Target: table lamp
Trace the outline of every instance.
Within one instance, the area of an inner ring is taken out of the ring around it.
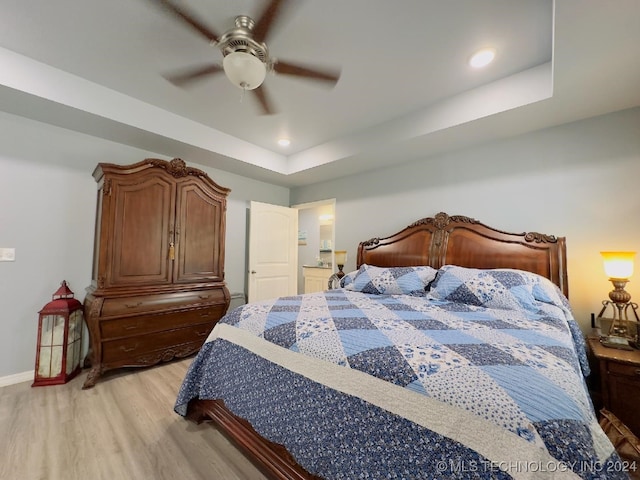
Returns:
[[[638,305],[631,301],[631,295],[626,291],[625,287],[633,273],[635,252],[613,251],[600,252],[603,259],[605,272],[615,288],[609,292],[609,300],[604,300],[598,318],[611,321],[608,335],[601,337],[603,345],[615,348],[630,349],[636,344],[638,333],[638,324],[640,320],[637,313]],[[612,311],[611,317],[605,316],[608,309]],[[630,311],[635,318],[635,322],[629,319]]]

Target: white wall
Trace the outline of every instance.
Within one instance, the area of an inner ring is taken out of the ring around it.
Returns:
[[[349,256],[345,271],[355,269],[357,243],[373,237],[391,235],[418,219],[441,212],[471,216],[490,226],[511,232],[533,231],[567,237],[569,294],[576,318],[586,331],[589,326],[589,313],[597,312],[612,286],[604,274],[599,252],[603,250],[640,250],[640,107],[544,130],[447,154],[424,159],[402,166],[295,189],[291,193],[292,202],[301,203],[329,197],[336,197],[335,227],[336,244],[348,249]],[[640,301],[640,273],[636,273],[627,289],[636,301]],[[636,272],[640,272],[640,257],[638,255]]]
[[[0,247],[15,247],[16,262],[0,262],[0,377],[32,371],[34,367],[38,312],[49,300],[63,279],[67,280],[77,299],[83,301],[86,287],[90,284],[96,201],[96,185],[91,173],[98,162],[126,164],[137,162],[149,157],[164,158],[158,155],[0,112]],[[231,293],[244,291],[246,220],[249,201],[253,200],[289,206],[289,189],[256,181],[218,170],[193,164],[185,157],[187,164],[203,169],[218,183],[232,190],[228,198],[225,271],[227,282]]]

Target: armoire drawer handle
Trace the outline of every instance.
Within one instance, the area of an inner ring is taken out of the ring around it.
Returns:
[[[128,308],[135,308],[143,304],[141,303],[143,302],[138,302],[134,304],[126,304],[124,305]]]
[[[131,352],[137,349],[138,345],[137,343],[132,347],[126,348],[128,347],[122,346],[120,347],[123,352],[127,353]]]
[[[206,336],[210,333],[207,331],[203,331],[201,332],[196,332],[196,333],[199,337]]]
[[[123,328],[126,330],[132,330],[136,329],[140,327],[140,325],[136,323],[137,324],[134,324],[128,325]]]
[[[640,376],[640,368],[634,370],[635,375],[636,375]]]
[[[207,299],[211,297],[211,295],[199,295],[199,298],[205,300],[203,299]]]
[[[211,316],[211,312],[209,311],[204,311],[206,312],[201,312],[200,315],[202,317],[207,317]]]

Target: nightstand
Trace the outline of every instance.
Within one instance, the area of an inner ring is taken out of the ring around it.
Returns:
[[[587,339],[592,357],[597,362],[596,366],[599,370],[601,397],[603,406],[619,418],[635,434],[640,436],[640,351],[636,350],[630,351],[611,348],[603,346],[597,337],[591,337]]]

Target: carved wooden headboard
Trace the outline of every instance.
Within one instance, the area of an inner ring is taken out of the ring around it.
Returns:
[[[568,296],[568,283],[566,267],[566,238],[532,232],[518,233],[509,233],[489,227],[474,219],[464,216],[451,216],[442,212],[433,217],[424,218],[413,223],[399,232],[388,237],[371,239],[358,244],[357,267],[366,264],[380,266],[406,266],[429,265],[435,268],[450,264],[473,268],[512,268],[533,272],[550,279]]]

